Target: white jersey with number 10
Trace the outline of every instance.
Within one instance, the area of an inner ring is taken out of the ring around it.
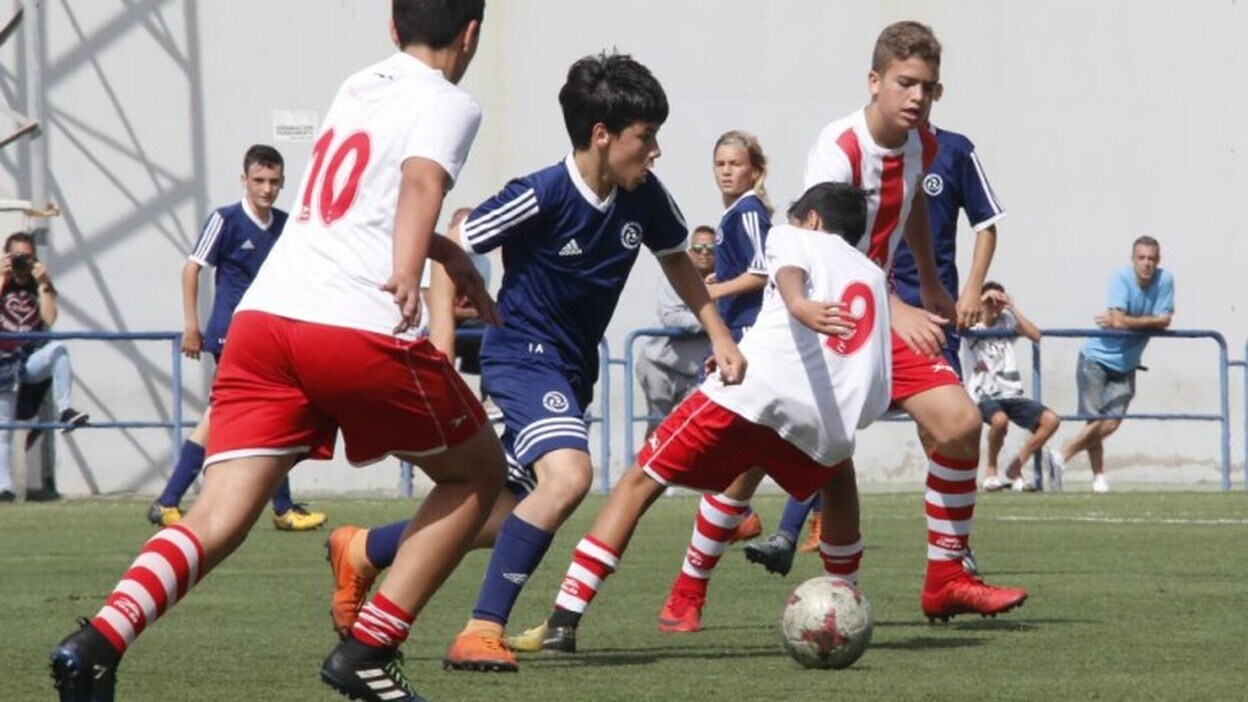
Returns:
[[[387,334],[400,322],[400,313],[390,294],[379,289],[393,274],[394,217],[404,160],[416,156],[439,164],[452,181],[458,177],[480,122],[480,110],[473,98],[418,59],[401,52],[348,78],[339,90],[325,118],[294,203],[286,230],[237,309],[258,310],[294,319]],[[423,321],[403,337],[412,339],[423,331]]]

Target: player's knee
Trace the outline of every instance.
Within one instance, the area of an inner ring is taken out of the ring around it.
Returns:
[[[1054,432],[1061,426],[1061,420],[1053,411],[1047,410],[1042,413],[1038,424],[1038,428],[1043,431]]]
[[[990,419],[990,428],[1000,432],[1004,432],[1007,430],[1009,422],[1008,416],[1003,412],[995,412]]]

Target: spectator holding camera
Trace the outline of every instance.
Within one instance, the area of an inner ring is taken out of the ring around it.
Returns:
[[[0,329],[6,332],[37,332],[49,330],[58,315],[57,293],[47,268],[36,256],[34,237],[24,231],[10,234],[5,241],[3,255],[0,259]],[[37,383],[51,379],[53,395],[59,420],[68,432],[86,423],[89,416],[71,407],[72,375],[68,349],[57,340],[0,340],[0,422],[12,422],[16,417],[18,390],[21,383]],[[0,502],[14,502],[11,468],[12,430],[0,430]]]

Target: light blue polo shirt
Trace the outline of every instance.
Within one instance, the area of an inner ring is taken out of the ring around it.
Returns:
[[[1124,314],[1135,317],[1172,314],[1174,310],[1174,284],[1172,275],[1167,269],[1157,268],[1153,282],[1148,288],[1142,288],[1138,285],[1132,265],[1126,265],[1116,270],[1110,282],[1106,308],[1122,310]],[[1081,348],[1082,355],[1120,373],[1130,372],[1138,366],[1149,338],[1145,336],[1089,337]]]

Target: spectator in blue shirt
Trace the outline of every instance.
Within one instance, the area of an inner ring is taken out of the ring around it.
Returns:
[[[1092,420],[1052,458],[1057,474],[1064,472],[1065,462],[1082,451],[1087,451],[1093,476],[1092,489],[1098,493],[1108,492],[1109,485],[1104,473],[1103,441],[1118,428],[1135,393],[1135,374],[1150,336],[1142,335],[1090,337],[1081,348],[1077,365],[1077,383],[1080,414],[1104,415],[1101,419]],[[1166,330],[1170,325],[1174,311],[1174,280],[1170,271],[1160,268],[1160,244],[1154,237],[1142,236],[1133,241],[1131,265],[1118,268],[1110,281],[1106,311],[1096,316],[1095,321],[1100,328],[1143,332]]]

